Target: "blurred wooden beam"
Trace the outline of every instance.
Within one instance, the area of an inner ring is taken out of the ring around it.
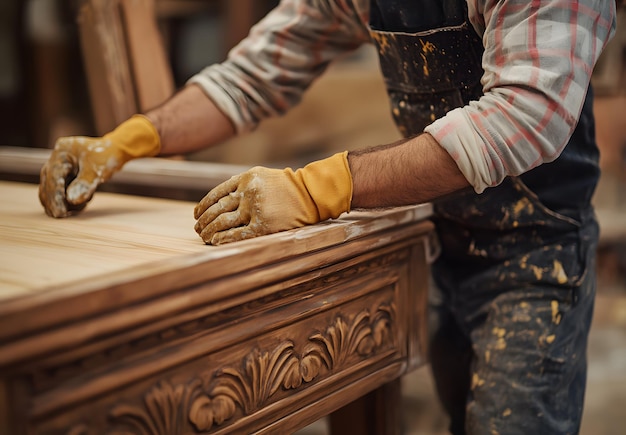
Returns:
[[[154,0],[82,0],[78,15],[79,32],[97,132],[102,135],[111,130],[135,113],[144,112],[166,100],[175,92],[172,72],[157,25]]]

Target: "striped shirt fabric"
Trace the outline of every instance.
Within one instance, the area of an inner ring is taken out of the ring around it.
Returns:
[[[499,184],[507,175],[519,175],[543,163],[552,161],[560,155],[575,127],[582,108],[594,65],[615,30],[615,0],[468,0],[469,19],[482,40],[485,48],[482,63],[484,74],[481,80],[484,96],[466,106],[452,110],[425,128],[453,158],[464,175],[477,192]],[[335,58],[371,42],[369,30],[369,0],[282,0],[279,5],[251,29],[250,35],[230,51],[227,61],[207,67],[188,81],[201,87],[235,125],[238,132],[251,131],[263,119],[283,113],[299,102],[304,92]]]

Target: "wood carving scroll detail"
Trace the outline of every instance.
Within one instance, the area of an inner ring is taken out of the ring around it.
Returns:
[[[370,356],[391,342],[391,332],[395,311],[393,303],[381,305],[372,317],[367,309],[359,313],[349,323],[339,316],[323,333],[319,332],[309,337],[308,342],[302,355],[298,356],[291,341],[282,343],[271,352],[260,352],[257,348],[247,356],[241,370],[230,367],[215,373],[209,393],[199,396],[190,408],[189,419],[197,431],[206,431],[234,417],[237,407],[241,408],[244,415],[249,415],[262,408],[281,387],[286,390],[299,388],[302,384],[311,382],[321,374],[323,369],[331,372],[340,370],[349,364],[351,356],[357,355],[362,358]]]
[[[119,405],[114,408],[110,415],[114,422],[125,426],[125,433],[148,435],[181,435],[189,431],[188,423],[198,432],[206,432],[234,418],[239,408],[243,416],[249,415],[264,407],[278,391],[296,389],[314,380],[324,373],[337,372],[347,367],[357,358],[370,357],[386,348],[394,345],[392,330],[395,319],[395,306],[392,302],[381,305],[372,315],[368,309],[361,312],[348,321],[338,316],[332,324],[323,331],[312,334],[305,343],[303,353],[297,354],[293,341],[285,341],[270,351],[255,349],[246,356],[239,367],[232,366],[221,369],[208,376],[194,379],[190,383],[173,385],[165,381],[160,382],[144,395],[144,406]]]
[[[174,435],[187,433],[186,410],[190,409],[192,401],[201,393],[201,383],[200,379],[194,379],[190,383],[173,385],[165,381],[160,382],[151,389],[144,397],[144,408],[131,405],[118,405],[112,410],[110,415],[115,422],[128,428],[124,433],[147,435]]]

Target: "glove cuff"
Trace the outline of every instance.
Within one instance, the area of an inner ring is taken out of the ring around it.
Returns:
[[[152,157],[159,154],[161,147],[160,138],[157,130],[150,120],[145,115],[136,114],[121,124],[114,130],[103,137],[103,139],[111,140],[112,144],[122,152],[125,156],[127,161],[135,158],[144,157]]]
[[[352,178],[347,158],[348,151],[333,155],[328,158],[311,163],[299,170],[300,174],[305,185],[318,210],[320,220],[325,220],[331,218],[336,218],[343,213],[350,211],[353,189]]]

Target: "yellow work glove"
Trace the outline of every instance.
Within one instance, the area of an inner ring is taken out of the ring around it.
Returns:
[[[160,148],[160,139],[156,129],[147,117],[140,115],[135,115],[128,120],[119,125],[116,129],[100,138],[78,137],[64,137],[58,139],[49,159],[43,167],[40,174],[39,199],[48,215],[56,218],[65,217],[76,213],[83,209],[91,198],[100,184],[106,181],[127,162],[136,158],[158,155]]]
[[[211,190],[195,207],[194,216],[197,221],[195,229],[205,243],[216,245],[250,238],[316,223],[339,215],[350,210],[352,195],[352,179],[347,159],[347,151],[323,160],[315,162],[295,171],[289,168],[283,170],[255,167],[239,175],[233,177]]]

